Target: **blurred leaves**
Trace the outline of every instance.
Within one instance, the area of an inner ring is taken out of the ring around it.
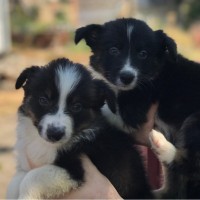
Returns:
[[[34,31],[34,29],[40,28],[37,26],[35,26],[36,20],[37,22],[38,14],[38,8],[35,6],[33,6],[27,10],[24,10],[20,4],[16,4],[16,5],[12,7],[11,14],[11,27],[13,32],[16,33],[25,33]]]
[[[66,23],[67,20],[66,17],[65,13],[62,11],[57,11],[55,14],[55,19],[57,23]]]
[[[189,27],[189,25],[195,22],[200,21],[200,1],[198,0],[192,0],[191,2],[190,0],[189,6],[189,10],[187,16],[186,25],[185,23],[186,27]]]
[[[182,26],[187,29],[190,28],[190,27],[192,24],[197,22],[200,21],[200,1],[198,0],[175,0],[176,2],[176,10],[177,14],[180,18],[180,21],[179,21]]]

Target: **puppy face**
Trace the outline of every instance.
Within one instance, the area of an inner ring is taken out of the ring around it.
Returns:
[[[16,84],[17,89],[23,86],[25,94],[22,106],[20,108],[20,112],[29,117],[32,121],[34,126],[36,126],[41,137],[46,140],[52,142],[66,142],[83,130],[89,127],[99,113],[99,111],[105,100],[109,90],[104,90],[103,86],[105,86],[103,82],[93,80],[90,74],[82,65],[73,63],[66,59],[59,59],[54,61],[53,61],[44,67],[33,67],[25,69],[18,78]]]
[[[124,90],[128,90],[132,89],[136,86],[142,84],[143,81],[152,80],[157,76],[161,69],[164,58],[167,52],[172,57],[176,57],[176,46],[172,39],[168,37],[161,31],[154,31],[142,21],[134,19],[120,19],[103,24],[105,25],[90,25],[80,28],[76,31],[75,42],[78,43],[81,39],[85,39],[87,45],[91,47],[93,54],[91,57],[91,64],[95,69],[101,73],[113,84],[119,89]]]

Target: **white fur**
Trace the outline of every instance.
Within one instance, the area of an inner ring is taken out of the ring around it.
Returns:
[[[126,71],[134,75],[137,80],[138,72],[136,69],[133,68],[135,67],[131,66],[130,62],[130,58],[128,58],[124,66],[121,70],[121,72]]]
[[[107,104],[105,104],[101,109],[102,113],[109,123],[119,128],[119,129],[123,130],[124,123],[120,115],[112,113],[112,112],[109,108]]]
[[[19,196],[19,192],[20,184],[26,175],[28,173],[25,171],[17,171],[17,172],[13,177],[8,186],[7,192],[6,194],[6,198],[9,199],[17,199]]]
[[[117,95],[118,91],[118,90],[117,86],[108,81],[102,74],[96,71],[90,66],[87,67],[87,68],[90,72],[92,76],[93,79],[98,80],[102,80],[111,88],[113,92]]]
[[[17,199],[18,198],[37,198],[50,197],[54,197],[63,194],[67,192],[72,188],[77,187],[77,183],[71,179],[64,169],[48,164],[52,164],[56,158],[58,149],[62,148],[63,143],[52,143],[48,142],[41,137],[38,132],[31,119],[18,112],[17,140],[15,148],[17,156],[17,170],[16,174],[13,178],[8,188],[7,194],[7,198]],[[48,125],[53,125],[56,127],[66,126],[66,136],[68,139],[72,132],[72,128],[73,124],[71,118],[64,112],[67,97],[76,86],[80,79],[80,75],[76,69],[72,68],[68,68],[66,70],[60,66],[59,70],[57,72],[57,86],[60,92],[59,101],[59,108],[57,112],[53,115],[46,115],[42,120],[40,125],[42,126],[42,135],[44,136],[47,129]]]
[[[74,189],[78,187],[78,183],[71,179],[71,178],[67,172],[63,169],[59,167],[52,165],[45,165],[45,166],[31,170],[26,176],[23,180],[20,186],[20,194],[19,199],[35,199],[54,198],[62,196],[63,196],[72,189]]]
[[[138,74],[138,71],[136,69],[135,70],[133,66],[131,66],[130,62],[130,58],[128,57],[126,62],[124,66],[120,71],[120,73],[123,72],[128,72],[134,76],[134,78],[132,82],[128,85],[123,85],[125,84],[121,82],[120,78],[118,78],[116,83],[119,89],[124,90],[128,90],[132,89],[136,86]]]
[[[107,104],[106,104],[101,108],[102,114],[107,120],[110,124],[123,131],[124,131],[129,134],[133,131],[136,131],[133,128],[126,125],[125,124],[119,113],[114,114],[109,108]]]
[[[58,79],[57,82],[57,86],[60,93],[59,100],[59,110],[63,111],[65,109],[66,103],[66,99],[68,95],[72,92],[79,82],[81,77],[80,73],[79,73],[77,68],[74,66],[71,68],[63,68],[61,65],[56,72],[57,74]]]
[[[72,134],[73,128],[73,121],[71,117],[69,115],[65,114],[63,110],[59,109],[57,113],[52,115],[48,114],[44,116],[40,122],[40,126],[42,127],[41,134],[41,136],[46,140],[48,140],[47,135],[47,131],[49,126],[52,126],[58,129],[60,128],[60,129],[64,128],[65,132],[65,136],[59,141],[62,142],[67,142],[70,138]]]
[[[61,168],[51,165],[47,165],[54,162],[57,154],[57,150],[62,147],[60,143],[58,144],[50,143],[41,138],[37,130],[33,125],[31,120],[19,113],[19,123],[17,129],[17,143],[15,148],[17,155],[17,170],[16,174],[11,181],[8,187],[7,194],[7,199],[11,199],[24,198],[26,199],[41,198],[46,195],[49,197],[54,197],[57,195],[62,195],[67,192],[72,188],[76,187],[77,183],[69,178],[69,176],[65,170]]]
[[[34,125],[33,124],[30,118],[23,115],[23,114],[19,113],[18,115],[19,119],[18,118],[19,121],[17,129],[17,143],[15,148],[17,155],[17,162],[18,169],[26,171],[28,171],[32,168],[31,164],[34,166],[40,166],[51,163],[54,161],[57,154],[57,150],[60,146],[59,144],[55,143],[50,143],[46,141],[39,135],[38,131]]]
[[[33,124],[30,118],[27,117],[20,113],[18,113],[17,137],[17,141],[15,147],[17,162],[17,171],[11,182],[8,187],[7,196],[7,198],[10,198],[17,199],[19,194],[18,188],[20,187],[20,184],[23,179],[29,171],[33,168],[42,166],[51,163],[53,163],[57,154],[57,151],[60,146],[57,144],[53,144],[48,142],[41,138],[37,130]]]
[[[130,44],[131,40],[131,35],[134,28],[134,26],[132,25],[127,25],[127,36]]]
[[[138,71],[131,65],[130,61],[130,57],[131,45],[130,46],[131,40],[131,35],[134,28],[132,25],[127,25],[127,35],[129,42],[129,51],[128,56],[123,68],[120,70],[120,74],[122,72],[128,72],[134,76],[135,77],[132,82],[128,85],[126,85],[122,82],[121,81],[119,76],[116,81],[116,86],[117,84],[118,89],[123,90],[128,90],[133,89],[136,85],[138,75]]]
[[[56,70],[57,76],[56,85],[57,85],[59,92],[59,96],[58,109],[57,113],[53,114],[48,114],[44,116],[43,117],[39,124],[42,129],[41,132],[41,136],[45,139],[47,140],[47,131],[49,126],[52,126],[58,129],[63,129],[64,127],[65,132],[65,136],[63,137],[61,142],[65,142],[69,140],[72,134],[73,128],[73,121],[70,116],[66,113],[65,114],[66,104],[66,100],[69,95],[75,88],[76,87],[80,80],[81,76],[78,72],[77,68],[73,66],[73,68],[64,68],[60,65],[57,71]]]
[[[174,145],[167,141],[163,134],[160,133],[156,131],[152,131],[150,135],[150,140],[153,151],[155,152],[161,162],[163,162],[167,164],[170,164],[174,159],[176,155],[176,151],[177,151]]]

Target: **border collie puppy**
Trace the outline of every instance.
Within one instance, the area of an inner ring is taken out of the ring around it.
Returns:
[[[108,110],[104,114],[108,116],[108,120],[112,122],[113,118],[119,121],[123,126],[123,122],[127,126],[135,129],[146,121],[146,114],[153,102],[158,102],[159,104],[155,125],[158,130],[162,132],[169,141],[173,144],[170,152],[174,155],[176,151],[173,147],[177,147],[179,156],[176,156],[175,162],[166,162],[169,170],[168,179],[169,184],[166,198],[200,198],[200,193],[198,188],[200,188],[200,125],[200,64],[191,61],[178,54],[175,42],[161,30],[153,31],[145,22],[135,19],[129,18],[127,19],[119,19],[102,24],[104,25],[93,24],[77,29],[75,37],[76,45],[80,40],[84,39],[93,52],[90,58],[90,63],[93,68],[100,73],[113,85],[117,88],[118,92],[117,100],[119,116],[110,118],[111,114]],[[152,142],[156,141],[160,138],[155,133],[151,137]]]
[[[81,163],[80,154],[86,154],[96,166],[112,183],[123,198],[152,198],[152,194],[148,183],[146,179],[142,161],[138,152],[133,147],[133,141],[131,137],[115,128],[111,126],[105,121],[100,109],[106,100],[111,110],[115,112],[115,95],[103,80],[94,79],[90,71],[80,64],[74,63],[64,58],[55,60],[43,67],[33,66],[24,70],[17,79],[16,84],[16,89],[23,87],[24,91],[24,98],[22,104],[19,108],[18,113],[17,141],[16,145],[17,159],[17,171],[8,188],[7,197],[12,199],[21,198],[30,199],[53,198],[62,196],[73,188],[79,187],[84,181],[84,170]]]

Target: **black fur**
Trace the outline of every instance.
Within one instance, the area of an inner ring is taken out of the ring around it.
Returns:
[[[75,88],[69,94],[65,100],[66,102],[65,114],[73,120],[73,132],[69,139],[58,150],[54,163],[52,163],[65,169],[69,173],[71,178],[81,184],[84,182],[84,170],[81,163],[80,154],[86,154],[96,166],[112,183],[123,198],[151,198],[153,197],[146,179],[142,161],[137,151],[133,146],[134,142],[132,138],[123,132],[111,126],[106,122],[101,114],[100,108],[103,106],[105,99],[109,104],[111,109],[115,111],[115,95],[107,85],[101,80],[93,79],[90,73],[86,68],[79,64],[75,64],[66,59],[58,59],[41,68],[37,67],[25,69],[16,81],[17,89],[24,85],[25,94],[23,103],[19,111],[22,115],[26,116],[32,120],[34,126],[38,129],[39,135],[42,128],[40,122],[43,116],[48,115],[53,115],[58,111],[59,103],[59,95],[60,91],[56,85],[58,79],[56,72],[61,67],[66,70],[75,69],[79,73],[81,77]],[[77,110],[73,111],[72,107],[74,102],[79,102],[82,106],[82,110]],[[39,101],[41,96],[47,96],[48,102]],[[48,141],[52,143],[57,141]]]
[[[199,170],[200,166],[199,159],[200,151],[199,147],[200,141],[200,127],[190,122],[184,131],[186,119],[191,117],[199,122],[199,115],[193,114],[200,111],[200,64],[191,61],[178,54],[175,42],[161,30],[154,31],[142,21],[128,18],[130,19],[120,19],[100,25],[91,25],[77,29],[75,40],[76,44],[83,38],[92,50],[93,54],[90,58],[90,63],[94,69],[101,73],[113,84],[119,89],[118,98],[118,102],[119,112],[125,124],[136,128],[146,121],[146,114],[152,103],[157,102],[159,103],[157,118],[155,126],[159,130],[176,146],[184,149],[187,153],[179,161],[182,165],[181,167],[185,174],[183,180],[180,171],[179,165],[176,161],[169,166],[170,193],[165,197],[172,198],[200,198],[200,194],[197,192],[200,184]],[[130,54],[130,67],[138,71],[136,84],[131,88],[124,84],[122,88],[116,80],[120,79],[120,74],[126,62]],[[96,38],[94,42],[90,42],[92,30],[94,26]],[[127,27],[134,26],[129,40],[127,36]],[[115,51],[110,53],[111,47],[115,47]],[[178,187],[182,182],[186,182],[182,187]]]
[[[111,182],[117,190],[122,197],[128,199],[139,198],[143,198],[147,199],[154,198],[150,191],[150,188],[145,177],[145,173],[141,159],[137,151],[133,147],[133,143],[132,139],[128,137],[124,133],[105,125],[105,123],[101,124],[97,124],[96,128],[100,128],[93,133],[97,136],[93,141],[87,141],[81,140],[69,151],[62,151],[58,153],[58,157],[54,164],[66,169],[71,174],[72,178],[80,183],[84,182],[84,177],[83,179],[84,172],[79,158],[80,154],[84,153],[89,156],[89,157],[96,166],[100,172],[104,174]]]

